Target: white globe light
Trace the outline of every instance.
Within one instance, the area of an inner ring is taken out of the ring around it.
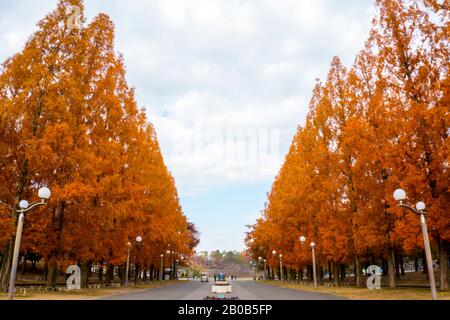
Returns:
[[[159,256],[162,258],[165,256],[162,254]]]
[[[127,246],[131,247],[131,245],[132,245],[130,241],[129,243],[128,241]]]
[[[416,205],[416,209],[420,211],[421,211],[425,210],[426,206],[424,202],[418,202]]]
[[[402,189],[399,189],[395,190],[395,191],[393,195],[395,200],[398,201],[402,201],[406,199],[406,192]]]
[[[250,243],[254,243],[254,241],[256,240],[252,239],[251,238]]]
[[[51,193],[50,189],[46,187],[43,187],[38,190],[38,195],[40,199],[44,199],[47,200],[51,197]]]
[[[272,251],[273,255],[276,255],[276,250],[274,250]]]
[[[262,257],[257,258],[260,260],[262,260]]]
[[[169,255],[171,252],[170,250],[167,250],[166,253],[167,254]]]
[[[28,201],[24,200],[23,200],[19,202],[19,207],[22,209],[27,209],[29,205]]]
[[[312,246],[310,247],[315,247],[316,244],[313,242],[312,241],[310,245]]]
[[[278,256],[281,258],[284,256],[281,254]]]
[[[302,243],[306,241],[306,237],[305,236],[301,236],[300,239],[300,240]]]
[[[142,243],[142,237],[141,236],[137,236],[136,238],[136,242],[140,243],[141,241]]]

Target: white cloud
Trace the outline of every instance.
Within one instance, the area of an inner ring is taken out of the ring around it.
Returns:
[[[188,205],[188,213],[202,228],[202,245],[208,248],[237,249],[242,242],[243,225],[255,221],[264,200],[264,190],[260,195],[252,192],[245,194],[246,201],[230,204],[226,194],[220,200],[211,189],[230,186],[238,194],[244,184],[263,186],[270,185],[283,160],[298,125],[304,122],[315,79],[326,77],[332,57],[338,54],[347,66],[351,64],[358,51],[363,48],[368,33],[370,17],[374,12],[371,0],[262,0],[258,1],[238,0],[110,0],[106,6],[104,0],[85,0],[87,21],[100,12],[108,13],[116,26],[115,47],[124,55],[128,83],[136,88],[136,94],[139,105],[147,107],[149,120],[154,123],[166,163],[174,175],[183,203]],[[40,19],[56,7],[57,0],[28,0],[12,1],[0,0],[0,61],[5,59],[20,50]],[[269,150],[263,149],[265,136],[268,142],[279,140],[279,145]],[[226,140],[227,134],[236,138],[234,144]],[[230,212],[225,215],[217,214],[218,209]],[[203,209],[197,207],[204,202],[208,203]]]
[[[158,6],[161,12],[163,19],[170,27],[174,28],[181,27],[185,24],[187,16],[187,12],[186,3],[182,1],[172,0],[166,0],[162,1],[158,1]]]
[[[263,68],[263,72],[262,70],[263,75],[270,77],[273,76],[278,76],[282,75],[291,74],[297,70],[297,64],[294,62],[290,62],[286,61],[286,62],[273,63]]]
[[[306,116],[306,100],[301,96],[286,97],[285,99],[272,101],[258,101],[232,100],[203,92],[191,92],[176,99],[173,104],[167,106],[168,116],[162,117],[155,115],[153,119],[162,147],[166,162],[171,169],[177,179],[177,184],[185,192],[197,192],[214,186],[232,183],[250,183],[271,180],[278,170],[284,157],[284,153],[290,143],[295,127]],[[199,184],[204,183],[203,187]]]
[[[228,0],[199,0],[109,1],[106,7],[103,0],[85,1],[87,21],[100,11],[108,13],[116,25],[116,48],[124,54],[128,82],[135,87],[139,104],[147,107],[149,119],[154,123],[167,164],[174,174],[181,193],[195,193],[219,185],[234,183],[251,183],[271,180],[279,167],[294,135],[296,127],[304,121],[315,79],[325,77],[333,55],[340,55],[346,64],[351,64],[356,53],[363,47],[368,31],[368,20],[373,11],[370,0],[331,1],[323,0],[264,0],[260,1]],[[225,161],[226,143],[218,143],[213,138],[235,129],[250,130],[260,135],[260,130],[278,130],[280,142],[278,161],[263,161],[257,165],[249,161],[240,163]],[[1,2],[2,9],[9,6],[11,13],[0,12],[1,26],[0,37],[7,44],[0,49],[0,60],[20,50],[39,18],[56,6],[57,0],[41,1],[38,6],[33,0],[22,0],[20,7]],[[202,152],[191,153],[187,162],[173,151],[190,143],[188,137],[194,133],[199,122],[203,127]]]
[[[8,47],[11,51],[16,51],[20,50],[22,46],[23,46],[28,36],[26,33],[22,32],[9,32],[4,36],[6,43]]]

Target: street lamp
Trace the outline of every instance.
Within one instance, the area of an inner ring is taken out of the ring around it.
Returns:
[[[315,248],[316,244],[313,242],[310,243],[310,244],[312,251],[312,255],[313,271],[313,275],[314,287],[317,288],[317,281],[316,270],[315,253]],[[304,242],[305,244],[306,238],[305,236],[301,236],[299,239],[303,246]]]
[[[258,258],[258,259],[261,264],[261,260],[262,261],[264,262],[264,266],[263,281],[267,280],[266,279],[266,259],[264,259],[261,257]]]
[[[280,263],[280,280],[282,283],[283,279],[283,273],[282,260],[282,256],[283,258],[282,254],[279,255]]]
[[[277,253],[277,251],[275,250],[273,250],[272,253],[275,257]],[[275,275],[273,273],[275,272],[272,272],[274,280],[275,280]]]
[[[422,229],[425,252],[427,261],[427,265],[430,287],[433,300],[437,300],[437,296],[436,289],[433,266],[430,246],[427,228],[424,211],[426,206],[424,202],[418,202],[415,208],[402,202],[406,201],[406,192],[402,189],[396,189],[393,195],[395,200],[399,203],[398,206],[399,207],[405,208],[420,216],[421,225]]]
[[[166,253],[168,257],[170,265],[169,272],[169,280],[171,279],[173,270],[172,269],[173,265],[172,267],[171,256],[172,251],[171,250],[167,250]],[[169,246],[170,248],[170,243]]]
[[[127,255],[126,268],[125,283],[125,287],[128,287],[129,268],[130,257],[131,245],[132,247],[131,242],[128,242],[127,245]]]
[[[10,277],[10,281],[8,295],[8,300],[13,300],[14,296],[17,268],[21,242],[25,213],[38,206],[45,205],[47,204],[47,200],[51,197],[51,191],[47,187],[43,187],[38,190],[38,195],[41,200],[30,205],[27,200],[21,200],[19,204],[20,209],[16,213],[20,213],[17,228],[15,240],[13,257]]]
[[[161,254],[160,257],[160,273],[159,277],[160,282],[162,281],[163,273],[163,262],[164,254]]]
[[[267,269],[267,259],[262,260],[264,261],[264,271],[263,280],[266,281]]]
[[[138,259],[139,250],[141,249],[142,245],[142,237],[138,235],[135,240],[136,241],[136,245],[137,251],[135,259],[136,260],[135,263],[136,281],[136,283],[138,282],[139,278],[139,274],[140,272],[137,259]]]

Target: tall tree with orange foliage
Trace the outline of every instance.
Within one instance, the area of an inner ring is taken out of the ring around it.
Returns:
[[[412,199],[427,202],[432,245],[439,247],[440,288],[448,291],[448,266],[450,218],[448,214],[450,195],[448,187],[449,175],[448,165],[449,157],[449,51],[448,36],[449,8],[447,4],[436,1],[377,0],[378,12],[374,20],[370,36],[363,51],[358,55],[352,68],[347,71],[337,57],[333,60],[327,81],[316,85],[305,126],[299,129],[283,166],[273,185],[262,220],[253,226],[248,237],[267,246],[266,253],[274,247],[287,253],[289,263],[297,269],[308,264],[301,247],[292,243],[301,233],[316,242],[320,270],[327,262],[329,271],[337,281],[341,272],[352,262],[357,286],[361,286],[361,264],[373,263],[379,258],[387,262],[390,286],[395,289],[397,274],[404,254],[412,253],[423,246],[419,218],[397,207],[391,193],[398,187],[406,188]],[[250,245],[250,251],[256,254],[254,245]]]
[[[181,209],[173,178],[164,164],[154,128],[146,119],[145,113],[137,107],[133,89],[127,85],[122,57],[114,52],[114,25],[107,15],[101,14],[85,27],[84,16],[80,17],[81,25],[70,29],[68,22],[75,4],[84,14],[81,0],[59,2],[57,9],[39,22],[39,30],[28,41],[23,51],[5,62],[0,77],[0,139],[2,179],[0,183],[0,199],[15,206],[21,198],[31,198],[38,186],[47,185],[52,188],[52,198],[47,207],[27,216],[22,249],[26,252],[34,252],[44,257],[48,285],[55,286],[58,271],[74,263],[80,264],[82,270],[83,286],[87,285],[89,271],[92,264],[106,265],[110,271],[113,266],[122,266],[126,260],[127,244],[139,234],[144,238],[144,245],[135,262],[145,269],[154,266],[163,249],[170,245],[180,255],[190,256],[198,243],[196,227],[188,222]],[[16,213],[13,209],[9,217],[1,217],[0,245],[3,249],[0,276],[1,289],[6,290],[11,260]]]

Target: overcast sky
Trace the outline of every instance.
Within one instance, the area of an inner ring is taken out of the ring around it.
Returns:
[[[332,57],[339,55],[346,66],[350,66],[367,38],[374,8],[371,0],[147,0],[85,0],[86,17],[89,22],[99,12],[107,13],[116,25],[116,50],[124,55],[129,85],[136,88],[138,105],[147,108],[148,118],[155,126],[166,163],[175,178],[184,211],[188,218],[199,226],[201,234],[200,250],[242,250],[246,226],[255,222],[264,206],[266,196],[287,152],[297,126],[304,123],[313,86],[317,78],[325,79]],[[21,50],[27,38],[36,28],[36,23],[56,7],[57,0],[0,0],[0,61]]]

